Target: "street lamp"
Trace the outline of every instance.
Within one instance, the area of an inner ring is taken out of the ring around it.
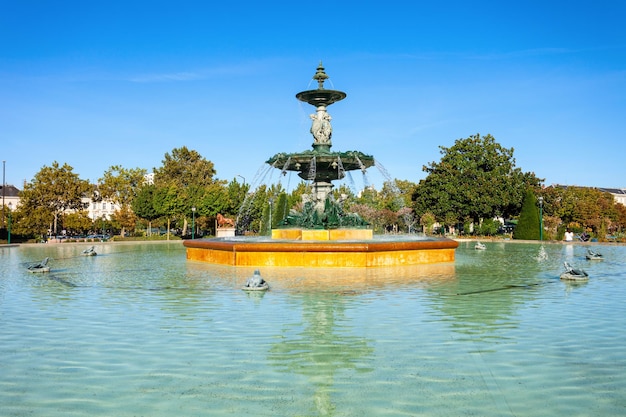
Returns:
[[[540,241],[542,241],[543,233],[543,202],[544,200],[542,196],[539,196],[538,199],[540,211]]]
[[[271,236],[272,230],[272,205],[274,200],[273,198],[269,198],[268,202],[269,204],[269,232]]]
[[[12,204],[10,201],[8,204],[8,210],[9,208],[8,215],[8,227],[7,244],[10,244],[11,242],[11,230],[12,210]]]
[[[5,192],[6,188],[5,177],[5,169],[6,161],[3,160],[3,168],[2,189],[2,222],[1,227],[4,227],[5,217]]]
[[[195,239],[195,217],[196,207],[194,206],[191,208],[192,212],[192,240]]]
[[[242,178],[243,180],[243,185],[247,184],[246,183],[246,181],[245,177],[244,177],[241,175],[237,174],[236,176]]]

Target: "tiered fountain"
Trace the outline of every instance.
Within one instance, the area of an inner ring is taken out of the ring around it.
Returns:
[[[297,99],[315,106],[317,111],[310,116],[312,120],[313,150],[296,153],[279,153],[270,158],[267,163],[283,172],[294,171],[302,178],[311,182],[312,193],[304,197],[304,212],[288,216],[283,227],[272,230],[272,240],[262,240],[246,237],[232,237],[185,241],[188,259],[217,264],[241,266],[341,267],[368,267],[410,265],[453,261],[457,242],[445,238],[407,237],[378,239],[373,236],[372,229],[355,214],[344,213],[341,207],[332,197],[332,181],[344,178],[347,171],[360,170],[364,172],[375,164],[374,158],[358,151],[332,152],[332,134],[331,117],[327,111],[328,106],[345,98],[347,94],[341,91],[324,89],[324,83],[328,76],[320,62],[313,79],[318,82],[318,89],[300,92],[296,95]]]

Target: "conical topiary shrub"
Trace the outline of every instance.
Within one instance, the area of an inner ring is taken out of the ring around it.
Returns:
[[[528,190],[525,195],[523,202],[521,211],[518,222],[513,234],[513,239],[534,240],[540,240],[540,227],[539,210],[537,204],[537,199],[532,191]]]

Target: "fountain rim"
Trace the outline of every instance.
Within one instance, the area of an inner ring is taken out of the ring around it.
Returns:
[[[207,239],[188,240],[183,243],[186,248],[213,249],[222,251],[243,252],[266,252],[270,251],[289,252],[375,252],[411,250],[440,249],[456,249],[459,245],[457,241],[446,238],[432,238],[424,240],[381,241],[377,242],[360,240],[350,241],[310,241],[276,240],[265,242],[243,242],[239,240],[224,238],[209,238]]]
[[[346,98],[347,94],[345,92],[337,90],[328,90],[321,88],[323,89],[307,90],[296,94],[296,98],[300,101],[305,102],[311,105],[316,107],[323,106],[328,106],[334,103],[342,100]]]

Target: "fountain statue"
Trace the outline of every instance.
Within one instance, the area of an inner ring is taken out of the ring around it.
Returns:
[[[223,237],[184,241],[188,259],[216,264],[237,266],[314,267],[377,267],[410,265],[453,261],[457,242],[446,238],[434,238],[415,235],[409,235],[392,239],[376,240],[369,225],[355,213],[345,213],[340,203],[332,198],[333,181],[343,179],[348,171],[359,170],[365,173],[367,169],[375,165],[374,157],[358,151],[332,152],[332,118],[327,110],[329,106],[346,98],[346,92],[324,88],[324,83],[328,78],[321,61],[313,78],[318,84],[318,89],[302,91],[295,98],[316,107],[316,111],[311,116],[312,150],[293,153],[278,153],[265,162],[274,168],[280,169],[281,173],[296,172],[299,177],[311,182],[311,193],[303,196],[303,210],[299,212],[291,211],[280,227],[272,230],[272,239],[239,236]]]

